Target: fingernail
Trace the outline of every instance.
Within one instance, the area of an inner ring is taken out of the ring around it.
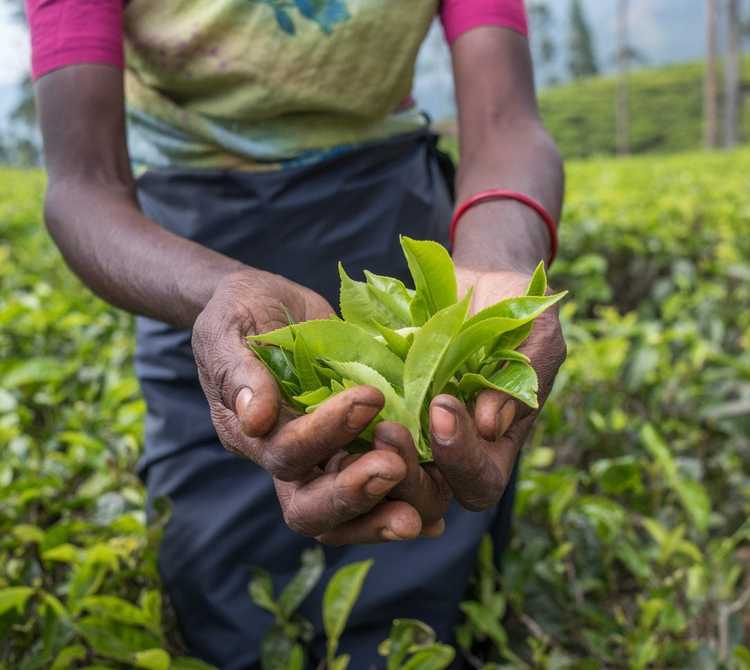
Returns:
[[[366,482],[365,489],[370,496],[381,496],[386,494],[394,486],[395,482],[378,476],[374,476]]]
[[[436,439],[440,441],[447,441],[454,437],[457,430],[457,419],[454,413],[450,410],[444,407],[435,404],[430,411],[431,430]]]
[[[243,387],[238,394],[235,401],[235,413],[238,415],[248,410],[254,396],[252,389],[248,387]]]
[[[378,408],[371,405],[360,403],[354,403],[348,413],[346,420],[347,427],[354,431],[360,431],[365,428],[374,417],[377,412]]]
[[[390,528],[384,528],[381,532],[381,537],[386,540],[391,541],[402,541],[406,539],[398,535]]]
[[[509,428],[515,416],[515,403],[511,400],[507,400],[506,402],[497,413],[496,422],[497,437],[502,436]]]
[[[421,537],[434,538],[438,538],[442,536],[445,532],[446,524],[444,519],[439,519],[438,521],[424,528],[423,529],[420,535]]]

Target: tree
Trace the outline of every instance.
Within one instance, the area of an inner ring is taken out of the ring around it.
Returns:
[[[616,119],[616,147],[618,155],[625,155],[630,153],[630,121],[629,98],[629,83],[628,79],[630,59],[633,53],[629,45],[628,30],[628,16],[629,0],[617,0],[617,69],[618,73],[617,80],[616,107],[615,113]]]
[[[733,147],[739,142],[739,127],[741,92],[740,60],[741,56],[741,30],[740,5],[739,0],[727,0],[726,24],[727,46],[724,68],[725,93],[724,140],[725,146],[729,148]]]
[[[530,24],[530,37],[532,53],[536,73],[541,73],[547,70],[554,61],[557,50],[553,35],[553,16],[548,3],[538,0],[534,0],[526,6]],[[544,78],[540,76],[539,80],[550,84],[555,79],[554,75]]]
[[[718,0],[706,0],[706,55],[704,85],[704,129],[705,133],[704,140],[705,146],[710,149],[718,147],[718,76]]]
[[[584,11],[581,0],[571,0],[570,6],[568,56],[568,68],[572,78],[576,79],[597,74],[599,70],[594,52],[591,32]]]

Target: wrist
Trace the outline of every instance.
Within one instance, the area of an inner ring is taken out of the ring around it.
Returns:
[[[327,318],[334,312],[326,300],[316,292],[283,276],[246,266],[223,277],[216,286],[212,300],[226,305],[227,312],[236,313],[253,313],[261,331],[288,325],[290,317],[294,323],[314,319]]]
[[[526,275],[531,275],[540,260],[546,260],[550,257],[551,243],[550,236],[544,223],[536,213],[520,203],[509,200],[495,200],[481,203],[465,212],[461,218],[461,223],[456,229],[453,250],[454,262],[466,269],[478,272],[514,272]]]

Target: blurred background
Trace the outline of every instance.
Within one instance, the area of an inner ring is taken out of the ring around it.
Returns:
[[[601,154],[686,150],[704,144],[733,146],[742,136],[743,123],[750,132],[750,119],[746,119],[741,54],[750,42],[750,20],[744,0],[527,0],[536,79],[545,120],[567,158]],[[29,47],[22,0],[0,0],[0,157],[4,162],[30,166],[39,162],[39,140],[33,124],[33,104],[28,71]],[[415,85],[415,97],[445,135],[453,134],[455,112],[449,52],[437,21],[421,51]],[[698,64],[707,58],[708,69]]]
[[[498,564],[485,542],[453,645],[466,668],[481,670],[750,670],[750,223],[749,0],[527,0],[541,111],[566,160],[567,188],[559,257],[551,271],[552,285],[571,291],[560,309],[569,354],[522,458],[512,542]],[[0,670],[51,668],[205,670],[206,666],[185,656],[156,573],[156,550],[163,522],[145,526],[143,487],[133,472],[141,447],[145,408],[132,371],[133,319],[98,300],[70,274],[45,232],[42,217],[44,185],[27,70],[28,47],[20,0],[0,0],[0,164],[0,238]],[[456,153],[450,61],[439,27],[434,26],[420,56],[415,95],[444,134],[444,147]]]

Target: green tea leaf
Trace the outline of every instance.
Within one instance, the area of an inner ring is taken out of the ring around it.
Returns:
[[[704,487],[700,482],[686,479],[680,473],[676,462],[667,445],[652,424],[648,423],[643,426],[640,434],[641,442],[654,459],[668,485],[677,495],[685,511],[699,530],[703,532],[707,529],[710,521],[711,507],[710,499]]]
[[[377,370],[395,387],[400,387],[403,373],[404,363],[399,357],[358,326],[341,321],[327,320],[311,320],[293,326],[295,332],[303,336],[310,351],[315,357],[339,361],[358,361]],[[288,326],[277,330],[247,338],[252,342],[260,341],[290,350],[294,347],[292,329]]]
[[[300,645],[288,635],[283,625],[279,624],[273,624],[266,633],[261,643],[261,664],[263,670],[302,670],[304,666],[304,654]]]
[[[318,388],[293,397],[292,399],[305,407],[316,406],[323,402],[331,396],[333,392],[328,388],[323,386]]]
[[[517,321],[513,319],[500,317],[482,320],[459,332],[446,351],[435,373],[431,390],[433,395],[438,395],[463,364],[476,352],[482,348],[493,343],[500,334],[516,327]],[[496,361],[501,359],[495,357]]]
[[[524,296],[508,298],[486,308],[477,313],[467,320],[464,329],[466,329],[483,320],[491,318],[503,318],[516,321],[515,328],[519,327],[533,320],[568,294],[564,291],[548,296]]]
[[[504,392],[521,401],[533,408],[538,408],[537,392],[538,388],[538,379],[534,368],[527,364],[516,361],[509,361],[508,365],[495,373],[488,379],[479,374],[471,373],[464,375],[459,384],[460,393],[469,400],[482,389],[490,389]]]
[[[458,303],[442,310],[436,314],[417,332],[404,364],[404,394],[407,411],[415,416],[419,417],[429,388],[445,353],[460,330],[468,311],[471,298],[470,293]]]
[[[405,236],[401,236],[401,243],[416,290],[415,300],[427,308],[428,315],[432,316],[441,310],[457,302],[457,285],[454,264],[448,252],[443,246],[436,242],[424,240],[415,240]]]
[[[387,346],[403,360],[405,360],[414,338],[414,332],[403,335],[397,331],[379,324],[375,324],[379,333],[382,335]],[[402,330],[408,330],[406,328]]]
[[[96,653],[104,657],[125,662],[132,662],[134,655],[139,652],[159,647],[159,638],[139,628],[111,622],[103,622],[95,617],[84,617],[77,622],[76,629],[83,636]]]
[[[394,329],[410,325],[409,308],[411,297],[403,283],[396,279],[365,272],[368,282],[355,281],[348,276],[340,262],[339,273],[341,279],[340,296],[340,305],[341,313],[345,320],[373,333],[377,332],[376,323]]]
[[[65,647],[60,650],[51,666],[50,670],[66,670],[71,667],[77,661],[82,661],[86,659],[87,655],[87,649],[82,645],[76,644]]]
[[[146,670],[169,670],[171,662],[169,654],[164,649],[148,649],[134,654],[134,666]]]
[[[373,560],[368,560],[349,564],[338,570],[330,580],[325,590],[323,600],[323,624],[328,639],[327,648],[327,657],[329,661],[334,659],[340,637],[344,630],[354,604],[358,598],[367,575],[372,565]]]
[[[293,366],[286,352],[278,347],[260,346],[250,342],[249,345],[254,354],[262,361],[280,386],[285,382],[294,388],[298,386],[299,382]]]
[[[346,654],[336,658],[331,661],[330,666],[331,670],[347,670],[349,665],[350,659],[350,655]]]
[[[323,551],[321,547],[316,547],[302,552],[301,559],[301,566],[296,574],[283,590],[278,601],[278,606],[285,617],[289,619],[317,584],[323,573],[325,566],[325,560]]]
[[[358,384],[369,385],[378,389],[384,395],[385,403],[383,410],[377,415],[384,420],[397,422],[402,424],[410,431],[416,446],[419,436],[419,415],[412,412],[408,409],[404,399],[400,396],[386,379],[375,370],[359,362],[346,362],[326,361],[330,366],[348,379]]]
[[[314,359],[310,351],[305,342],[305,337],[297,332],[295,339],[293,352],[294,366],[295,371],[301,385],[303,391],[312,391],[320,388],[321,382],[315,370]]]
[[[444,670],[450,666],[455,657],[455,651],[453,647],[443,644],[433,644],[426,648],[418,651],[402,666],[402,670]]]
[[[526,296],[544,296],[546,293],[548,288],[547,277],[545,271],[545,265],[544,261],[540,261],[536,267],[526,291]]]
[[[109,595],[96,595],[83,598],[80,602],[79,608],[84,609],[102,619],[107,619],[133,625],[149,627],[150,622],[145,612],[138,607],[118,597]]]
[[[420,621],[413,619],[395,619],[392,624],[388,638],[379,648],[380,653],[387,656],[387,670],[401,670],[402,666],[410,651],[432,645],[435,641],[436,637],[434,630],[429,626]]]
[[[415,292],[407,288],[402,281],[396,278],[378,275],[366,270],[364,272],[369,290],[372,296],[389,311],[394,321],[393,328],[399,328],[411,326],[411,318],[410,305]]]
[[[249,595],[254,604],[271,613],[276,614],[279,608],[274,598],[273,584],[271,576],[267,571],[260,568],[253,568],[253,576],[249,585]]]
[[[4,614],[10,610],[15,609],[19,615],[21,614],[28,600],[34,594],[34,589],[29,587],[22,587],[11,587],[0,589],[0,615]]]

